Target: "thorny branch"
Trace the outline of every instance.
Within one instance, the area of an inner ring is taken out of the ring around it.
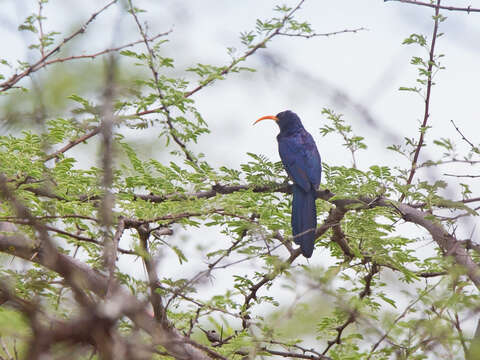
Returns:
[[[242,307],[242,318],[243,316],[242,324],[243,328],[248,328],[248,321],[250,318],[248,314],[248,310],[251,305],[251,301],[257,299],[257,291],[265,285],[273,281],[276,277],[282,273],[280,269],[276,271],[265,274],[261,280],[249,288],[249,293],[245,294],[245,298],[244,303]],[[318,238],[324,234],[328,230],[333,227],[337,225],[340,220],[342,219],[346,212],[343,208],[339,210],[330,212],[328,217],[320,227],[318,227],[315,233],[315,238]],[[298,248],[291,252],[289,258],[284,261],[284,265],[290,265],[301,253],[300,249]]]

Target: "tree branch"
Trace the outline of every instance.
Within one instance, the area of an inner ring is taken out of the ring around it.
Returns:
[[[456,238],[445,230],[441,225],[434,221],[429,219],[431,215],[401,203],[392,204],[392,206],[398,210],[404,220],[419,225],[424,228],[429,232],[433,239],[444,253],[445,256],[452,256],[457,264],[461,265],[465,270],[468,276],[478,289],[480,289],[480,270],[479,265],[474,262],[466,250]]]
[[[35,63],[19,74],[15,74],[7,80],[0,84],[0,92],[6,91],[11,88],[23,78],[40,69],[45,66],[44,62],[54,54],[60,50],[64,45],[77,36],[84,33],[89,24],[101,13],[103,12],[112,5],[116,3],[119,0],[112,0],[102,8],[98,11],[92,14],[88,20],[76,31],[66,38],[59,44],[53,49],[47,53],[40,59]]]
[[[153,308],[155,319],[159,322],[164,326],[168,327],[169,326],[165,307],[164,307],[162,298],[158,290],[160,282],[156,270],[156,262],[149,250],[148,243],[149,233],[148,224],[137,227],[137,231],[139,235],[142,248],[145,254],[142,257],[144,263],[146,268],[149,280],[150,292],[150,297]]]

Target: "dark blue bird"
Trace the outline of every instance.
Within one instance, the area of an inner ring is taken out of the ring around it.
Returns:
[[[294,182],[293,187],[293,195],[291,221],[293,234],[295,243],[299,245],[304,256],[310,258],[313,252],[315,236],[315,231],[317,223],[315,202],[316,196],[316,192],[321,180],[321,159],[315,143],[312,137],[304,128],[299,117],[294,112],[287,110],[274,116],[268,115],[256,120],[254,124],[262,120],[270,119],[276,121],[280,129],[280,133],[277,136],[280,156],[285,169]]]

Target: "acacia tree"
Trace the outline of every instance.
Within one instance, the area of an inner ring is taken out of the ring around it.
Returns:
[[[457,239],[459,220],[477,216],[475,205],[480,199],[469,190],[474,174],[453,173],[462,191],[450,198],[444,188],[457,186],[429,173],[422,178],[418,169],[438,167],[453,162],[475,166],[480,162],[479,149],[455,124],[456,136],[427,142],[434,75],[443,68],[435,48],[444,18],[440,10],[474,12],[479,10],[403,0],[399,1],[433,8],[432,36],[413,34],[403,42],[426,49],[425,57],[414,57],[411,63],[419,69],[416,85],[400,88],[420,95],[424,104],[423,120],[416,134],[388,148],[406,158],[405,166],[390,167],[373,162],[366,168],[356,167],[355,152],[367,149],[368,140],[355,135],[340,113],[326,108],[322,113],[327,124],[319,130],[326,136],[341,136],[354,161],[354,167],[337,166],[326,161],[317,201],[319,225],[316,231],[316,252],[328,253],[334,261],[330,267],[297,266],[301,251],[292,245],[290,223],[290,185],[281,164],[251,153],[251,160],[237,168],[211,166],[208,157],[194,152],[191,145],[209,131],[208,124],[195,107],[194,98],[197,93],[234,72],[249,71],[243,64],[278,36],[313,37],[328,35],[315,32],[308,23],[296,18],[304,0],[292,7],[277,6],[271,19],[257,21],[256,30],[241,34],[244,53],[231,52],[231,62],[225,65],[195,64],[187,69],[198,76],[197,84],[172,71],[173,59],[162,56],[162,44],[171,31],[150,35],[133,0],[108,2],[71,34],[44,33],[46,0],[38,0],[38,11],[27,18],[19,30],[35,33],[36,60],[13,67],[1,76],[0,90],[6,99],[22,91],[35,91],[35,83],[27,80],[39,70],[54,72],[57,63],[107,57],[103,95],[91,100],[77,94],[64,94],[78,105],[63,117],[41,118],[36,129],[0,136],[0,251],[4,254],[0,287],[1,359],[98,359],[240,359],[244,358],[371,359],[476,358],[471,324],[465,329],[466,320],[478,317],[478,290],[480,286],[479,247],[472,239]],[[91,54],[71,54],[67,47],[89,29],[90,24],[114,6],[123,7],[137,27],[139,40]],[[175,157],[169,164],[141,158],[121,134],[126,128],[139,133],[159,128],[160,139]],[[199,241],[196,237],[204,227],[212,227],[224,238],[211,249],[199,246],[188,255],[172,240],[179,231],[189,233],[188,243]],[[101,167],[82,167],[72,151],[99,137]],[[118,82],[118,57],[126,57],[147,70],[130,82]],[[159,262],[172,253],[178,258],[174,277],[166,277],[157,271]],[[133,265],[146,268],[146,279],[135,277],[121,265],[124,258],[141,259]],[[218,282],[229,275],[231,280],[214,293],[202,291],[202,281]],[[445,152],[440,158],[420,160],[425,146],[437,146]],[[417,242],[426,235],[432,255],[427,257],[414,250]],[[295,332],[299,322],[316,324],[312,332]],[[470,149],[464,154],[457,154],[455,142],[466,142]],[[411,236],[402,235],[407,224],[416,225]],[[184,277],[186,264],[195,268],[194,276]],[[393,291],[400,283],[404,292]],[[247,262],[250,272],[240,267]]]

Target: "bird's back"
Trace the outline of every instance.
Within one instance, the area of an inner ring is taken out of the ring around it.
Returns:
[[[300,186],[307,192],[311,186],[315,189],[319,186],[321,178],[321,159],[317,148],[313,138],[303,127],[291,134],[284,134],[280,133],[277,137],[280,156],[287,172],[292,178],[294,182]]]

